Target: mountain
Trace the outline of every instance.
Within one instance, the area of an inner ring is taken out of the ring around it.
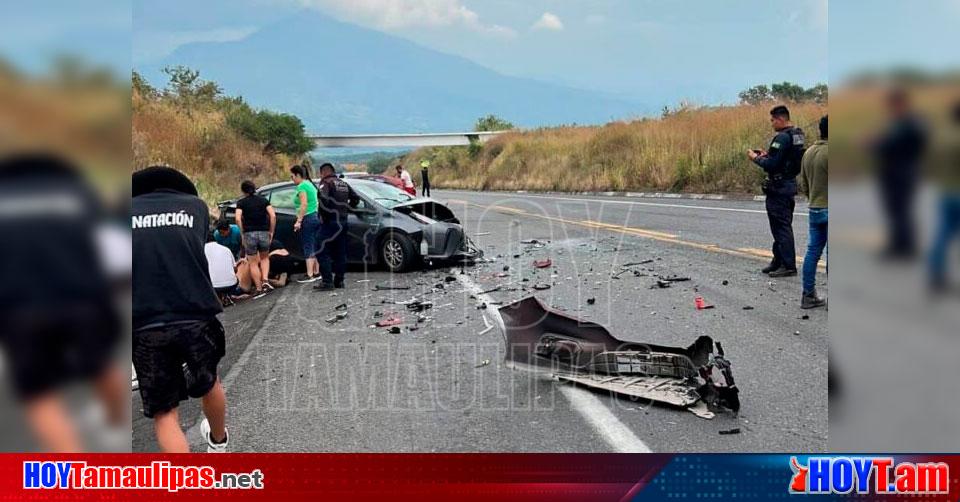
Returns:
[[[298,15],[267,26],[239,41],[189,43],[156,63],[138,65],[138,70],[155,85],[163,85],[167,79],[160,69],[169,65],[184,65],[200,71],[201,77],[219,83],[229,95],[242,95],[251,105],[295,114],[302,118],[309,132],[329,134],[346,133],[437,132],[470,130],[478,117],[493,113],[524,128],[573,123],[592,124],[638,115],[644,111],[639,105],[598,93],[527,79],[505,76],[463,58],[435,51],[398,37],[338,21],[313,11],[303,11]]]

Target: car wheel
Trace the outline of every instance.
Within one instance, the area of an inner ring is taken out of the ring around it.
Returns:
[[[382,261],[389,271],[394,272],[401,272],[410,268],[416,258],[414,246],[410,238],[405,235],[391,232],[386,235],[381,241],[380,252]]]

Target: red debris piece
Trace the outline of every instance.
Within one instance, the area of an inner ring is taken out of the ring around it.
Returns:
[[[533,265],[534,267],[539,268],[547,268],[552,266],[552,261],[549,259],[544,259],[542,260],[534,260]]]
[[[386,319],[381,320],[376,323],[376,327],[387,327],[397,325],[403,322],[402,318],[396,317],[391,316]]]

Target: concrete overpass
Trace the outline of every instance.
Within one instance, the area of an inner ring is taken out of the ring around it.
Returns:
[[[318,147],[332,148],[343,147],[415,147],[438,146],[460,146],[469,145],[473,140],[483,143],[493,137],[511,131],[498,131],[494,132],[470,132],[436,133],[388,134],[340,135],[327,135],[309,136]]]

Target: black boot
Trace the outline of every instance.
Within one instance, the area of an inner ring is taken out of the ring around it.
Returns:
[[[797,275],[797,269],[789,269],[782,266],[777,269],[768,273],[769,277],[775,278],[795,276]]]
[[[801,305],[801,309],[811,309],[821,307],[826,305],[826,300],[818,297],[816,290],[814,288],[811,292],[802,294]]]
[[[780,268],[779,264],[775,262],[771,262],[768,266],[761,269],[761,273],[768,274]]]

